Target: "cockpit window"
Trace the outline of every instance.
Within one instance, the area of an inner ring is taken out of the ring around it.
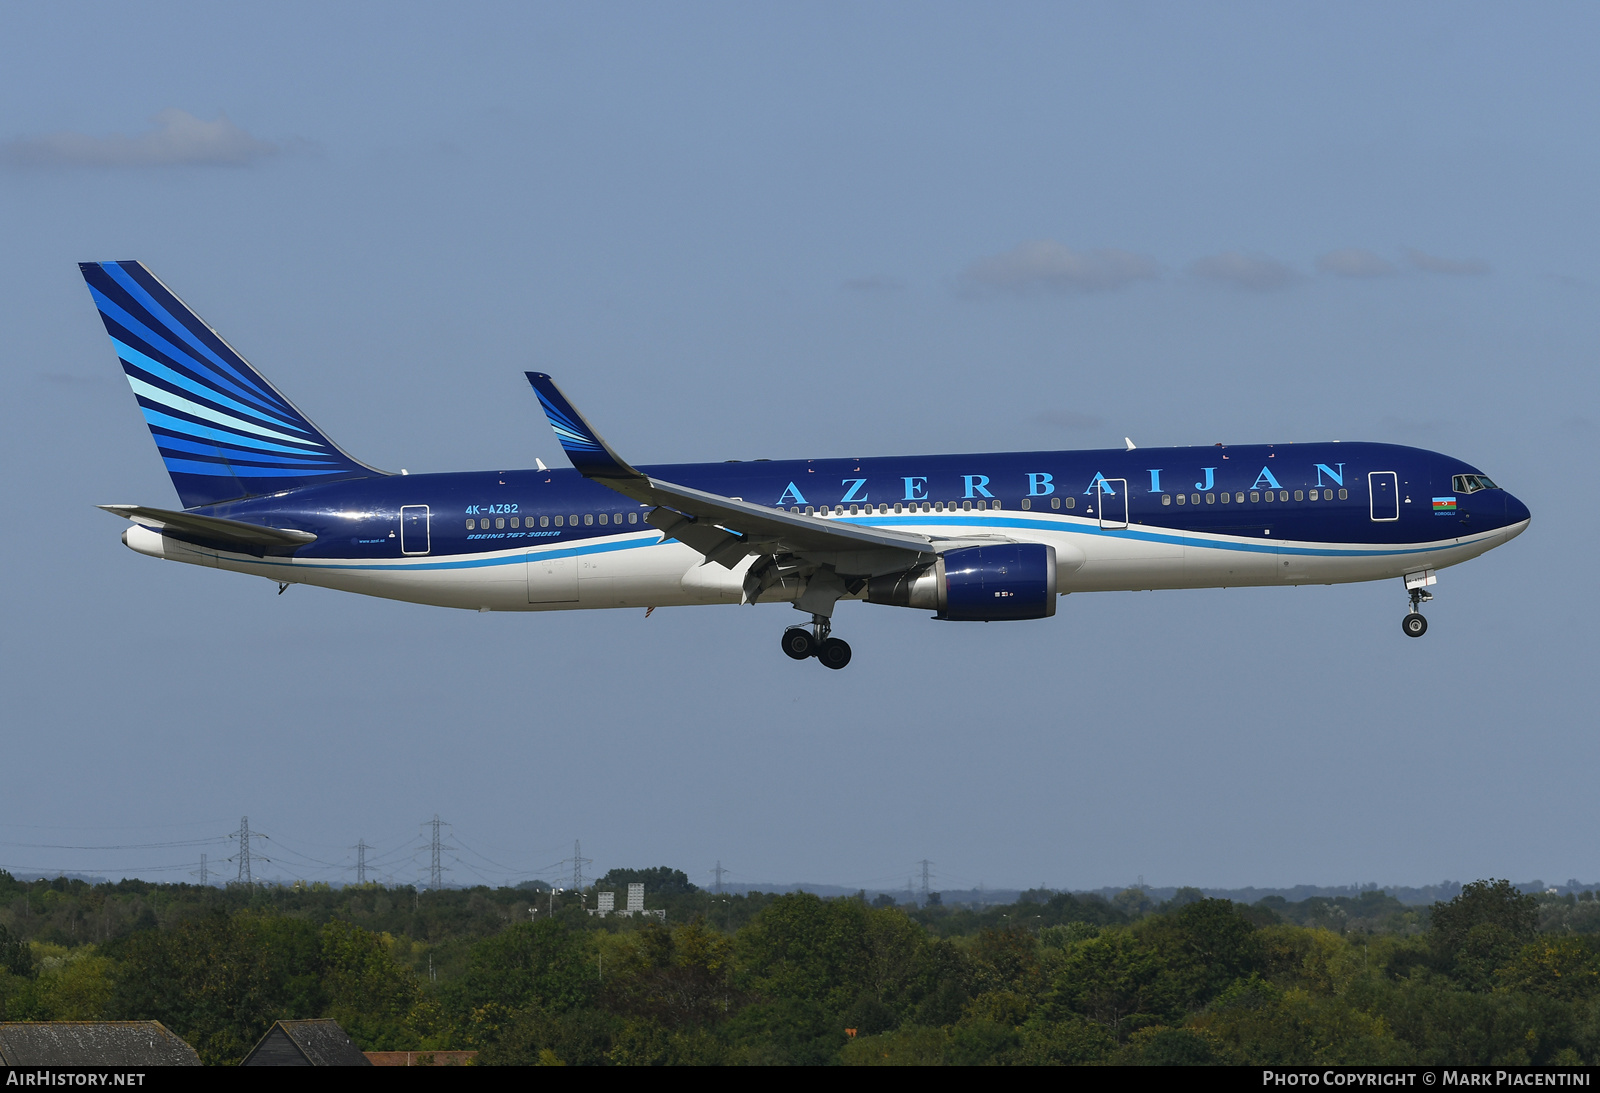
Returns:
[[[1486,476],[1478,474],[1463,474],[1453,476],[1453,489],[1455,493],[1469,494],[1484,490],[1500,488]]]

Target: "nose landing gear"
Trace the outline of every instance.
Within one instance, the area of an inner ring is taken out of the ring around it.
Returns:
[[[1414,587],[1408,590],[1412,609],[1402,620],[1403,632],[1410,637],[1421,637],[1426,633],[1428,626],[1427,620],[1418,610],[1420,604],[1431,601],[1433,595],[1421,587]]]
[[[852,653],[849,645],[841,639],[830,637],[831,623],[828,617],[818,615],[812,615],[812,628],[808,630],[802,626],[791,627],[785,630],[782,637],[782,647],[785,654],[796,660],[804,660],[815,656],[825,667],[835,670],[842,669],[849,663]]]

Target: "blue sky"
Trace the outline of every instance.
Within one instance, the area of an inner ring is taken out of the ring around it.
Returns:
[[[182,875],[195,846],[119,851],[53,849],[189,841],[231,831],[242,813],[284,848],[267,875],[343,880],[358,837],[379,848],[395,881],[415,881],[417,824],[436,812],[454,825],[453,882],[535,873],[582,845],[598,868],[671,863],[703,883],[719,858],[736,879],[895,886],[929,857],[939,885],[1274,884],[1600,877],[1592,835],[1595,508],[1581,482],[1597,442],[1597,11],[1585,5],[976,5],[11,5],[0,16],[0,437],[7,513],[0,629],[0,863]],[[837,622],[857,650],[849,671],[829,674],[779,655],[784,605],[531,616],[459,614],[163,564],[127,552],[99,503],[171,504],[174,496],[76,272],[80,259],[142,259],[356,457],[413,473],[561,461],[521,371],[547,370],[634,462],[1171,444],[1376,439],[1447,451],[1482,467],[1533,507],[1533,529],[1505,548],[1441,576],[1424,641],[1403,638],[1400,585],[1073,595],[1052,620],[1004,626],[935,625],[920,613],[846,604]]]

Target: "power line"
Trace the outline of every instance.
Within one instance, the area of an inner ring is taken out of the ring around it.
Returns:
[[[253,835],[250,830],[247,816],[242,816],[239,831],[228,836],[239,840],[239,849],[235,858],[238,864],[238,882],[247,886],[253,886],[252,857],[251,838],[256,837],[266,837],[258,833]]]
[[[925,905],[930,895],[930,870],[933,863],[929,860],[923,859],[917,863],[920,867],[921,872],[920,889],[920,900]]]
[[[563,864],[570,860],[572,864],[572,890],[581,892],[583,887],[583,864],[592,864],[592,859],[584,858],[581,853],[580,841],[575,839],[573,856],[569,859],[564,859]]]
[[[201,886],[209,886],[209,875],[207,855],[202,852],[199,869],[190,874],[198,877]]]
[[[0,842],[0,846],[5,846],[34,849],[98,850],[129,850],[184,847],[207,845],[224,841],[234,835],[213,837],[202,839],[139,844],[94,845],[40,844],[13,842]]]
[[[423,827],[431,827],[430,861],[429,874],[429,886],[431,890],[438,891],[443,889],[443,871],[441,859],[441,826],[447,826],[441,822],[438,814],[434,814],[433,820],[424,822]]]
[[[357,885],[366,885],[366,852],[373,848],[366,845],[363,838],[358,841],[356,848],[358,854],[357,863]]]

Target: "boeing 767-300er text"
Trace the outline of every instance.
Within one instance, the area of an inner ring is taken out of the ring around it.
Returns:
[[[525,611],[768,602],[791,603],[811,620],[783,631],[783,652],[837,669],[850,662],[850,646],[829,634],[837,603],[845,599],[926,611],[943,620],[1003,621],[1048,618],[1068,592],[1403,580],[1411,602],[1402,630],[1418,638],[1428,626],[1419,611],[1438,570],[1473,558],[1519,535],[1529,525],[1529,509],[1473,466],[1444,454],[1387,444],[1325,443],[1005,453],[632,466],[614,451],[544,373],[526,375],[574,468],[406,475],[379,471],[348,456],[140,263],[104,261],[80,267],[180,498],[182,510],[118,504],[102,507],[131,521],[122,541],[142,554],[298,583],[445,607]]]

